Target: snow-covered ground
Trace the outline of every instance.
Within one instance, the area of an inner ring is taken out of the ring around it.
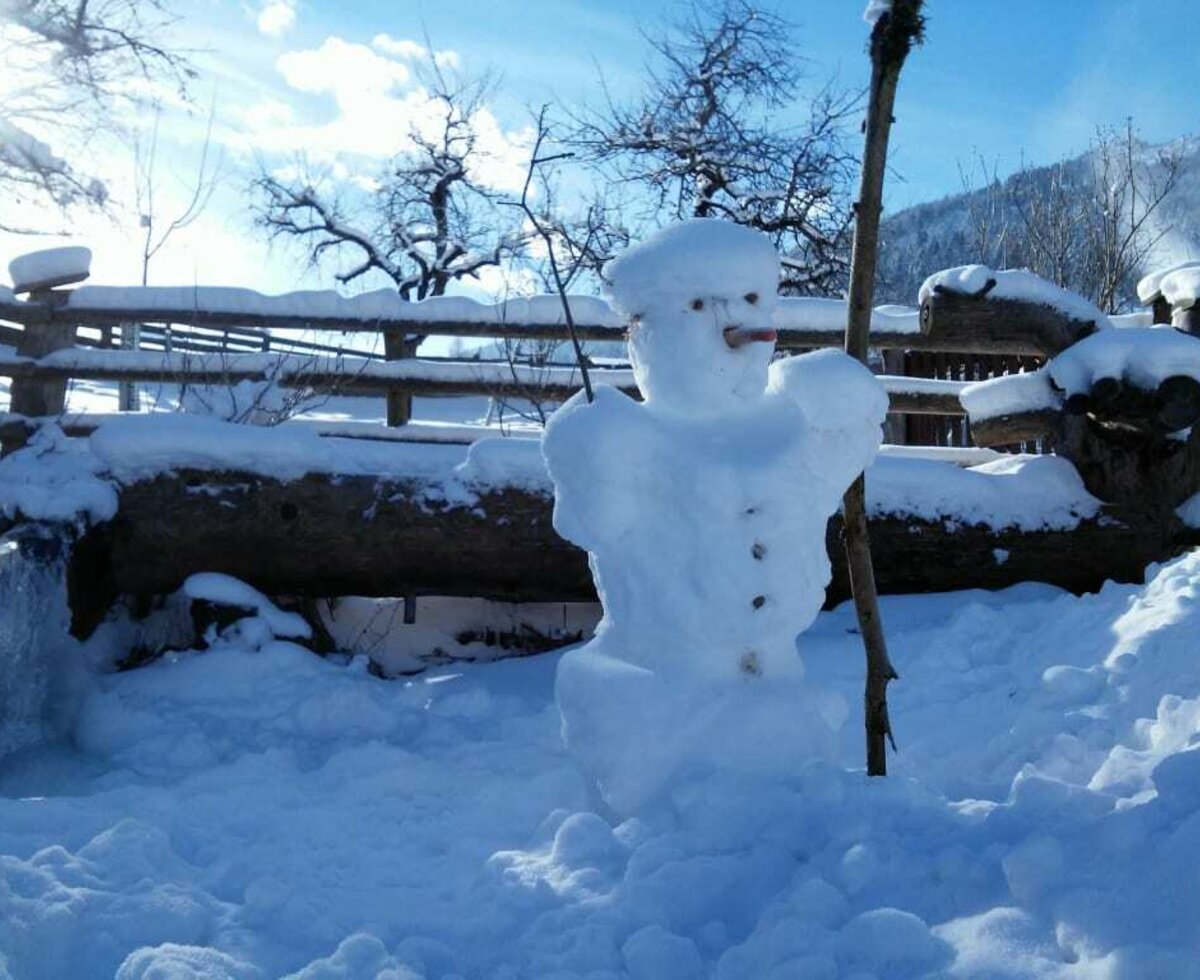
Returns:
[[[1194,869],[1200,844],[1199,554],[1150,570],[1146,586],[1114,586],[1078,599],[1046,586],[883,599],[883,617],[902,680],[892,690],[899,749],[886,780],[868,780],[861,771],[861,732],[853,717],[843,731],[840,765],[814,764],[783,780],[711,779],[682,785],[670,804],[614,827],[595,813],[562,743],[552,688],[557,655],[437,670],[407,680],[383,681],[367,673],[364,660],[326,661],[284,641],[235,641],[73,686],[63,742],[10,756],[0,764],[0,975],[16,978],[165,977],[373,977],[896,978],[921,976],[1186,978],[1200,976],[1200,894]],[[851,609],[821,615],[799,642],[811,677],[857,703],[862,655]],[[121,640],[110,631],[85,652],[94,660]]]

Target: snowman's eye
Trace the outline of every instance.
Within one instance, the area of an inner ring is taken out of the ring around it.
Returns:
[[[745,295],[744,298],[748,304],[753,305],[757,303],[759,298],[757,293],[752,292]]]
[[[690,306],[693,311],[700,311],[704,309],[704,301],[701,299],[696,299],[691,302]]]

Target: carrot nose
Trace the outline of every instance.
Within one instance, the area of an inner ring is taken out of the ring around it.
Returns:
[[[753,342],[765,342],[772,343],[777,340],[777,332],[773,329],[746,329],[735,326],[731,326],[724,329],[723,334],[725,340],[729,347],[736,349]]]

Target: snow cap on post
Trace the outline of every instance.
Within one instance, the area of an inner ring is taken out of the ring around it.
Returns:
[[[24,254],[10,261],[8,268],[15,294],[71,284],[86,280],[90,274],[91,250],[80,245],[40,250]]]
[[[604,275],[609,293],[617,307],[629,316],[641,315],[652,309],[662,309],[680,306],[697,297],[740,297],[753,293],[758,295],[760,308],[774,306],[778,286],[780,262],[777,251],[767,236],[760,232],[722,219],[700,218],[679,223],[658,231],[641,243],[628,249],[605,266]]]

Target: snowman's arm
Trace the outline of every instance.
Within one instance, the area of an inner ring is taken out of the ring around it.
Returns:
[[[888,409],[886,392],[867,368],[843,352],[830,349],[775,361],[770,365],[768,391],[790,399],[801,411],[816,456],[815,467],[840,494],[873,460],[882,438],[881,427]]]
[[[616,389],[599,385],[595,390],[595,402],[588,403],[583,392],[579,392],[553,413],[542,436],[542,452],[555,487],[554,526],[559,535],[592,552],[627,531],[636,512],[635,480],[642,469],[644,425],[641,406]]]

